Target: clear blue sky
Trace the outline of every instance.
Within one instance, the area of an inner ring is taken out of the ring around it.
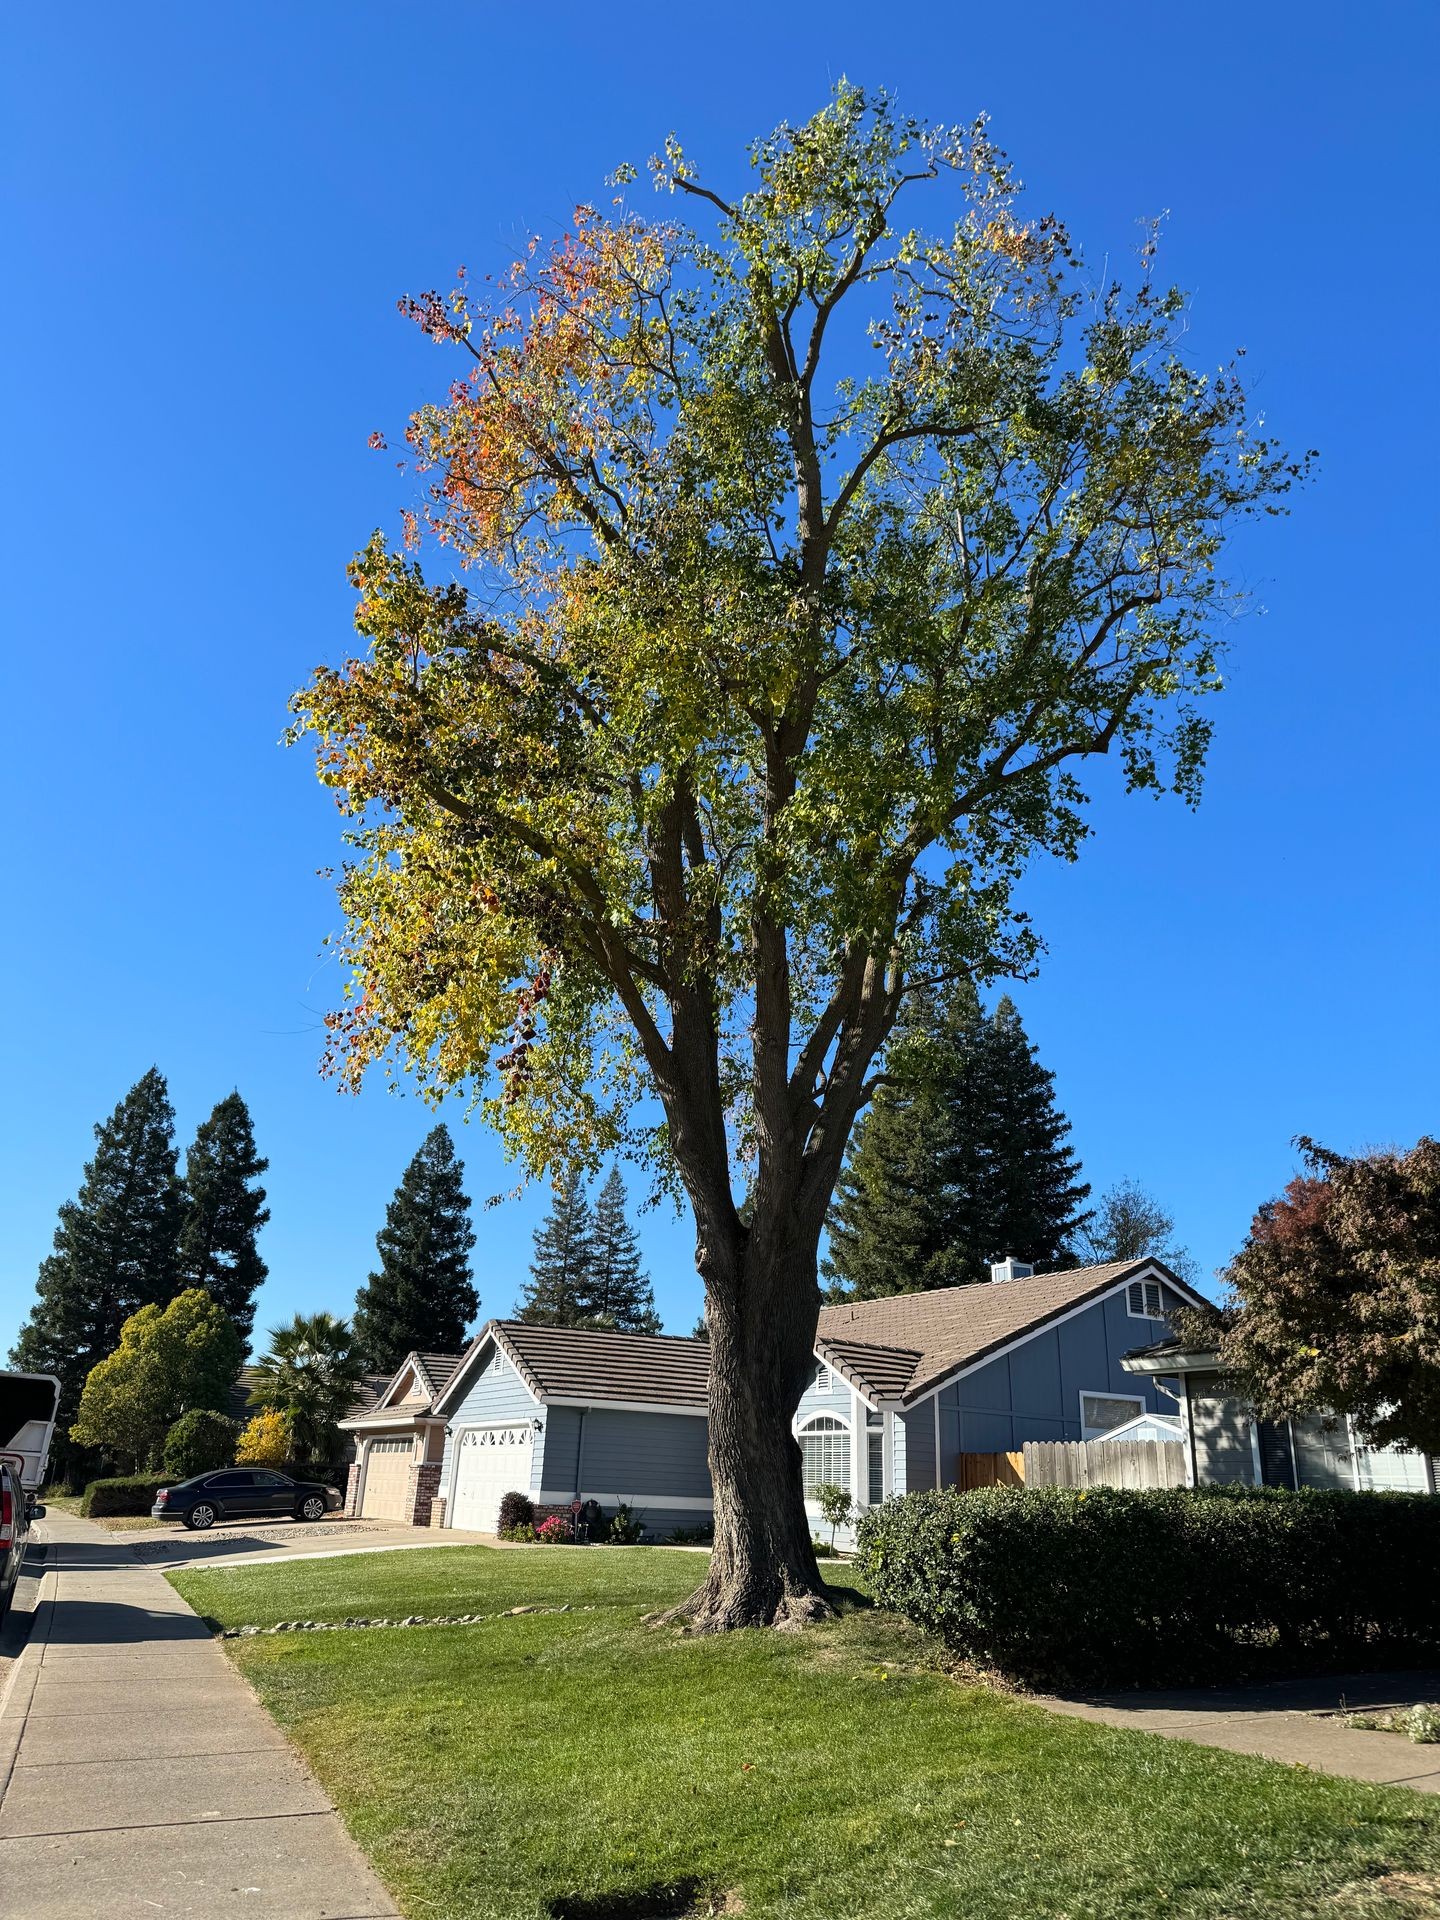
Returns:
[[[1095,258],[1127,256],[1140,218],[1170,209],[1164,263],[1196,296],[1193,344],[1209,362],[1242,343],[1274,427],[1324,458],[1293,518],[1246,539],[1235,566],[1267,612],[1238,629],[1204,806],[1119,799],[1102,776],[1095,837],[1078,868],[1035,872],[1026,900],[1050,943],[1042,978],[1018,992],[1096,1187],[1132,1175],[1167,1201],[1204,1270],[1221,1264],[1294,1163],[1290,1137],[1304,1129],[1345,1150],[1437,1128],[1436,712],[1433,145],[1434,6],[1409,3],[1018,4],[984,14],[949,5],[752,4],[665,10],[250,0],[242,7],[31,6],[11,14],[1,102],[5,205],[0,350],[4,387],[6,1097],[0,1152],[0,1341],[7,1346],[100,1118],[152,1061],[168,1074],[184,1137],[232,1085],[247,1095],[271,1169],[262,1326],[303,1306],[349,1310],[390,1191],[431,1119],[414,1096],[343,1097],[317,1077],[321,1016],[339,985],[319,946],[337,916],[318,869],[337,855],[337,820],[303,756],[278,747],[289,690],[349,639],[345,559],[398,506],[394,469],[365,446],[442,379],[441,357],[395,314],[396,296],[507,261],[527,231],[554,232],[620,159],[643,160],[673,127],[705,164],[738,178],[742,142],[784,117],[804,117],[839,75],[897,90],[907,109],[949,120],[987,109],[1041,209],[1056,208]],[[510,1309],[545,1195],[529,1192],[481,1216],[477,1276],[485,1313]],[[688,1331],[699,1299],[686,1225],[651,1214],[645,1244],[667,1325]],[[515,1185],[493,1142],[452,1113],[476,1201]]]

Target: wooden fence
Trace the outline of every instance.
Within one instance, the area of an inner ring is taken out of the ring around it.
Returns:
[[[1082,1488],[1104,1486],[1135,1488],[1185,1487],[1185,1446],[1172,1441],[1112,1441],[1026,1443],[1023,1448],[1022,1478],[1026,1485]]]
[[[1025,1479],[1024,1463],[1020,1451],[992,1453],[963,1453],[959,1455],[957,1484],[963,1491],[996,1485],[1022,1485]]]

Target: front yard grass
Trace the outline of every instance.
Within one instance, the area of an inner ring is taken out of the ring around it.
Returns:
[[[368,1629],[226,1641],[226,1648],[316,1771],[411,1920],[612,1920],[693,1911],[744,1914],[750,1920],[1016,1920],[1415,1920],[1440,1910],[1440,1802],[1069,1719],[946,1676],[931,1640],[837,1580],[840,1620],[802,1635],[746,1634],[706,1640],[643,1625],[640,1615],[682,1597],[701,1575],[702,1557],[675,1551],[445,1548],[172,1575],[195,1609],[224,1625],[463,1612],[492,1614],[529,1602],[572,1610],[494,1618],[472,1627]]]

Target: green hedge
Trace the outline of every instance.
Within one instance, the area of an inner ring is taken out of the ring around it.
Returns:
[[[174,1476],[136,1475],[93,1480],[85,1487],[79,1511],[85,1517],[99,1517],[111,1515],[149,1515],[159,1488],[174,1485]]]
[[[858,1555],[875,1599],[940,1633],[954,1651],[1034,1683],[1117,1686],[1219,1681],[1266,1669],[1330,1667],[1425,1659],[1440,1649],[1440,1498],[1425,1495],[1221,1488],[1197,1490],[996,1489],[919,1492],[892,1501],[861,1519]]]

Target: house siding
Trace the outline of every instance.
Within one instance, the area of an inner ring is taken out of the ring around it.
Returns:
[[[831,1414],[850,1422],[852,1415],[853,1396],[851,1387],[834,1371],[829,1370],[829,1384],[825,1390],[818,1390],[813,1383],[807,1387],[799,1403],[796,1418],[797,1426],[816,1414]]]
[[[441,1490],[449,1495],[456,1435],[463,1427],[535,1417],[539,1404],[510,1364],[492,1344],[479,1361],[464,1396],[448,1416],[440,1482]],[[545,1466],[547,1430],[536,1434],[532,1455],[529,1493],[538,1498]]]
[[[934,1403],[927,1399],[914,1408],[901,1412],[895,1424],[904,1437],[897,1444],[897,1453],[903,1456],[904,1466],[903,1485],[897,1471],[896,1492],[905,1492],[935,1488],[935,1416]]]
[[[708,1464],[708,1422],[694,1415],[639,1412],[595,1406],[584,1409],[552,1406],[548,1408],[542,1499],[572,1498],[576,1492],[612,1504],[618,1497],[662,1504],[666,1499],[711,1501],[712,1493]],[[700,1516],[691,1508],[691,1524]]]
[[[1017,1451],[1028,1441],[1080,1441],[1080,1393],[1110,1393],[1140,1401],[1135,1410],[1175,1415],[1175,1401],[1159,1393],[1152,1378],[1125,1373],[1120,1361],[1124,1353],[1167,1336],[1167,1322],[1128,1315],[1124,1291],[1101,1299],[1064,1321],[1041,1329],[1009,1351],[939,1389],[941,1483],[956,1483],[959,1453]],[[911,1484],[932,1484],[929,1478]]]

